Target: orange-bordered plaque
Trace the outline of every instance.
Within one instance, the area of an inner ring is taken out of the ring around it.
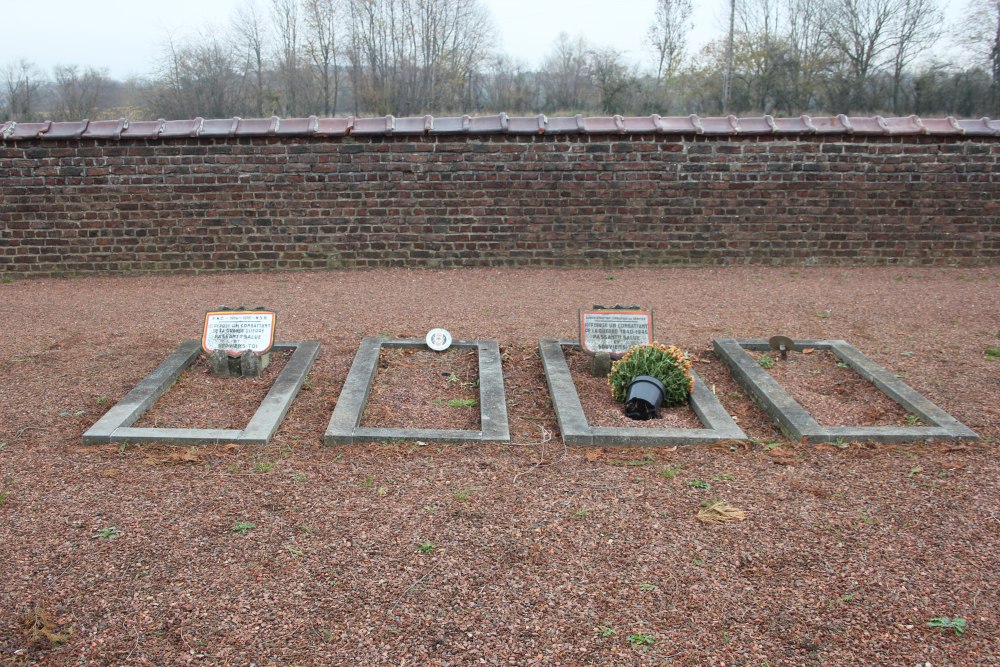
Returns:
[[[595,354],[599,352],[606,352],[613,358],[620,358],[627,350],[636,345],[649,344],[653,342],[653,311],[622,309],[579,309],[580,346],[587,354]]]
[[[216,350],[222,350],[231,355],[236,355],[248,350],[258,354],[264,354],[270,350],[274,342],[276,315],[275,311],[253,310],[236,310],[232,311],[213,311],[206,314],[201,348],[208,354]]]

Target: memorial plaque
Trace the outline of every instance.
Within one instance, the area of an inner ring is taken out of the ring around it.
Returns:
[[[214,311],[206,314],[202,345],[203,349],[207,354],[220,349],[230,355],[237,355],[248,350],[259,355],[267,353],[273,345],[276,319],[276,313],[272,311],[255,310],[251,311]]]
[[[580,335],[580,346],[587,354],[607,353],[614,359],[620,358],[628,349],[636,345],[649,344],[653,342],[653,311],[626,309],[595,309],[587,310],[581,309],[579,313]]]

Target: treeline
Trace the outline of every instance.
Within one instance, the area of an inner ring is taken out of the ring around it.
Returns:
[[[961,24],[946,26],[939,0],[730,0],[723,21],[729,30],[695,54],[690,52],[692,0],[659,0],[645,25],[636,22],[636,44],[642,44],[645,65],[635,65],[621,51],[561,33],[537,69],[495,48],[498,36],[482,0],[245,0],[227,26],[214,26],[193,39],[167,39],[155,71],[145,78],[117,82],[103,70],[75,65],[57,66],[49,75],[23,59],[0,68],[0,119],[156,118],[301,116],[459,114],[463,113],[638,114],[864,113],[977,116],[1000,116],[1000,0],[968,0]],[[945,42],[961,46],[961,62],[934,56]]]

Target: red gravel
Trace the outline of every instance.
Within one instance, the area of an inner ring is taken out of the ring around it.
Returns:
[[[381,348],[380,361],[361,425],[365,427],[479,430],[480,421],[477,350],[454,348],[441,352],[422,350]],[[463,405],[471,400],[473,405]]]
[[[0,545],[0,664],[94,665],[467,665],[997,665],[1000,630],[1000,471],[995,446],[1000,435],[1000,364],[983,356],[1000,332],[1000,273],[996,270],[868,268],[737,268],[610,271],[399,271],[23,280],[0,288]],[[228,302],[261,303],[279,309],[278,339],[323,341],[317,365],[271,445],[264,447],[83,447],[80,435],[182,341],[199,335],[202,315],[222,293]],[[536,350],[538,337],[574,337],[577,307],[638,300],[657,311],[657,335],[697,354],[696,369],[755,442],[743,446],[616,450],[565,448],[560,441]],[[713,336],[766,338],[778,333],[799,338],[844,338],[985,437],[981,443],[830,447],[787,443],[708,352]],[[463,339],[494,338],[501,342],[513,441],[510,445],[381,444],[326,448],[321,437],[360,340],[364,335],[420,336],[436,325]],[[711,527],[694,518],[704,502],[721,498],[748,514],[745,521]],[[50,631],[72,633],[63,644],[31,643],[21,620],[50,613]],[[968,620],[964,636],[925,625],[941,615]],[[631,648],[628,636],[646,632],[655,642],[644,651]],[[232,530],[237,521],[252,524],[244,536]]]
[[[907,412],[871,382],[864,379],[828,350],[814,350],[810,353],[789,352],[786,359],[782,360],[779,353],[750,353],[759,362],[763,356],[770,360],[772,365],[765,370],[821,425],[829,427],[846,426],[905,426],[922,424],[919,420],[913,423],[907,422]]]

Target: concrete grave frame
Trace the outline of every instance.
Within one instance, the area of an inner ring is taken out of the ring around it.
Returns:
[[[324,443],[328,445],[351,444],[382,440],[461,441],[491,441],[508,442],[510,438],[499,346],[495,340],[465,341],[453,341],[451,348],[478,349],[479,397],[481,430],[374,428],[360,426],[361,421],[376,374],[381,348],[429,349],[424,340],[365,337],[362,341],[337,402],[324,436]]]
[[[765,371],[746,350],[767,351],[771,349],[766,339],[715,339],[713,343],[715,351],[737,382],[764,410],[778,425],[785,435],[796,442],[817,443],[857,440],[891,443],[933,439],[979,439],[977,434],[863,354],[844,340],[794,340],[792,351],[801,351],[805,349],[828,350],[862,377],[872,382],[883,392],[910,413],[919,417],[930,426],[887,426],[823,427]]]
[[[318,355],[320,343],[316,341],[274,343],[271,351],[294,351],[244,430],[131,427],[176,381],[180,374],[196,360],[201,351],[201,340],[190,340],[183,343],[131,391],[83,434],[83,444],[101,444],[117,442],[146,443],[163,443],[183,445],[213,444],[221,442],[254,445],[267,444],[284,418]]]
[[[565,357],[563,346],[580,347],[576,340],[540,339],[539,349],[550,393],[564,443],[570,445],[615,446],[666,446],[708,444],[730,440],[745,440],[746,436],[714,395],[695,373],[695,382],[690,398],[690,406],[705,428],[697,429],[664,428],[592,427],[588,423]]]

